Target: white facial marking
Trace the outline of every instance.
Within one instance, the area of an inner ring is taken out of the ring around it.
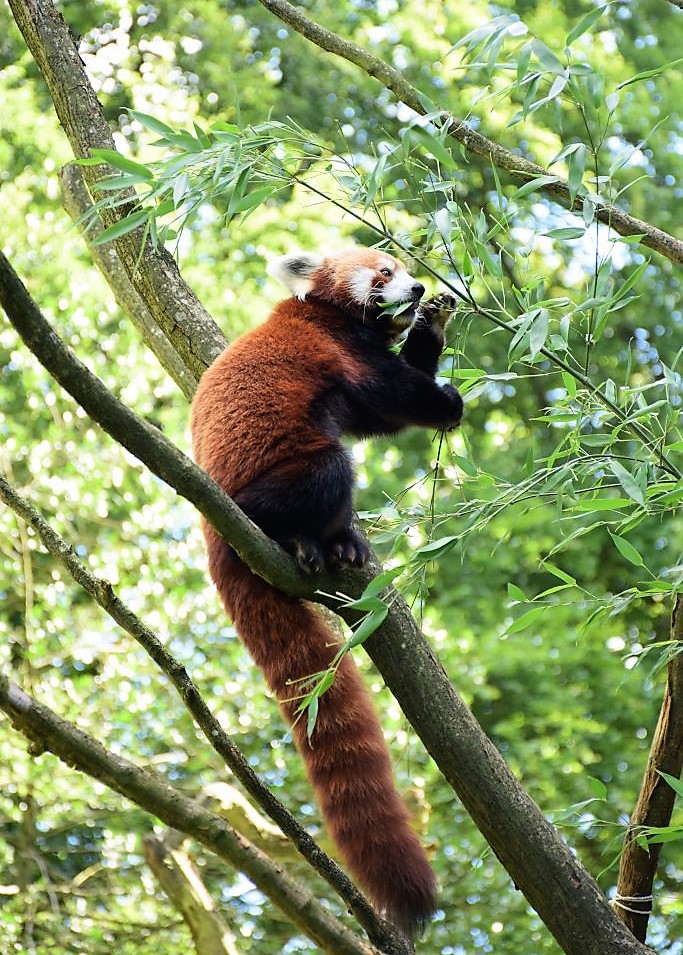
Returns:
[[[385,303],[398,303],[407,301],[413,298],[412,290],[417,281],[402,267],[396,269],[392,278],[384,285],[381,297]]]
[[[353,271],[349,277],[348,284],[348,288],[352,299],[357,303],[363,305],[368,303],[373,288],[375,273],[374,269],[367,267],[359,267]]]

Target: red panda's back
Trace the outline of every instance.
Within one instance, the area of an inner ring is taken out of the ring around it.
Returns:
[[[314,402],[336,376],[361,375],[365,371],[315,320],[316,306],[291,299],[279,304],[267,322],[242,336],[229,346],[202,377],[193,403],[192,430],[195,459],[230,495],[234,495],[257,476],[277,464],[328,445],[331,438],[322,432],[314,411]],[[321,324],[326,312],[320,309]]]

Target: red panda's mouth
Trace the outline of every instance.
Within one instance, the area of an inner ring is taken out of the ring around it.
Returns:
[[[412,325],[415,318],[415,314],[419,304],[419,300],[412,300],[396,303],[383,304],[378,302],[380,309],[380,317],[385,319],[391,328],[399,333]]]

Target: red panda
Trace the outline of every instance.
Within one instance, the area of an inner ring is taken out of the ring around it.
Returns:
[[[435,383],[446,315],[440,300],[418,307],[425,290],[394,257],[380,250],[358,248],[326,256],[299,251],[279,258],[268,268],[294,295],[276,306],[267,321],[231,344],[202,377],[193,403],[191,427],[196,460],[261,529],[291,553],[308,573],[339,562],[360,566],[368,559],[367,544],[351,526],[354,475],[350,457],[340,440],[344,434],[359,437],[393,433],[412,424],[447,430],[460,423],[463,402],[454,387]],[[308,740],[305,719],[297,718],[297,682],[327,668],[339,643],[311,604],[285,595],[254,575],[210,525],[203,523],[211,576],[241,639],[264,674],[291,728],[329,831],[348,866],[380,912],[411,937],[424,926],[436,908],[436,880],[393,782],[390,760],[379,722],[351,657],[345,656],[332,687],[322,696],[312,739]],[[399,355],[388,347],[412,325]],[[408,303],[393,316],[383,305]]]

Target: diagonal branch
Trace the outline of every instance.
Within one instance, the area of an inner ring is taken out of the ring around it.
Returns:
[[[643,849],[636,837],[649,827],[664,827],[670,824],[676,793],[659,772],[679,778],[683,769],[683,593],[677,593],[674,598],[674,605],[671,618],[671,641],[678,645],[667,667],[667,683],[658,722],[652,740],[648,762],[637,801],[625,836],[614,905],[618,915],[639,940],[645,941],[652,906],[653,885],[662,844],[653,842]]]
[[[116,594],[109,582],[95,576],[78,557],[71,545],[54,530],[33,505],[24,498],[0,475],[0,499],[36,532],[47,551],[61,563],[71,576],[120,627],[133,637],[170,680],[207,740],[247,791],[278,825],[314,869],[331,885],[367,932],[371,940],[385,952],[400,955],[405,949],[396,940],[394,931],[381,920],[341,868],[323,852],[305,829],[292,815],[255,773],[242,753],[211,712],[183,665],[169,652],[159,639]]]
[[[170,486],[193,503],[200,511],[227,539],[250,567],[257,564],[265,578],[290,592],[299,593],[302,586],[302,575],[291,558],[260,531],[208,476],[180,451],[157,429],[136,415],[111,394],[101,381],[87,368],[59,338],[42,315],[4,255],[0,251],[0,303],[22,339],[48,371],[106,432],[110,434]]]
[[[264,853],[234,830],[220,817],[166,784],[157,774],[144,770],[110,751],[87,734],[57,716],[53,711],[30,696],[0,673],[0,708],[8,715],[16,729],[33,743],[34,754],[49,750],[67,764],[99,780],[170,826],[190,835],[207,848],[245,874],[310,938],[324,951],[338,955],[378,955],[377,949],[360,939],[321,904],[309,890],[289,876]]]
[[[364,645],[431,755],[508,872],[568,955],[643,955],[648,951],[615,916],[601,891],[517,780],[454,688],[411,615],[405,602],[394,594],[386,621]],[[239,536],[239,554],[249,554],[249,565],[283,590],[328,604],[349,622],[353,614],[327,595],[336,593],[341,585],[346,593],[358,594],[377,567],[335,575],[323,574],[312,583],[293,569],[293,561],[245,518],[229,498],[165,439],[115,399],[55,335],[5,259],[0,253],[0,299],[10,319],[39,360],[108,432],[131,451],[130,436],[135,435],[133,454],[194,503],[233,544]]]
[[[376,79],[406,105],[420,115],[426,115],[433,107],[426,105],[418,89],[411,85],[398,70],[360,46],[339,36],[310,19],[297,7],[285,0],[258,0],[273,14],[323,50],[345,59]],[[464,147],[466,151],[485,159],[506,172],[513,178],[525,182],[548,174],[547,169],[516,154],[476,131],[465,122],[443,111],[439,122],[447,127],[449,136]],[[622,236],[643,235],[642,243],[672,260],[683,263],[683,241],[627,213],[610,203],[602,202],[595,210],[596,218]],[[579,197],[572,198],[567,180],[559,178],[543,186],[543,191],[569,209],[581,213],[583,200]]]

